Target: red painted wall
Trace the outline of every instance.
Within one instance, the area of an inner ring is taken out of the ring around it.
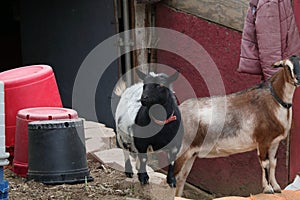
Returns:
[[[175,30],[185,34],[191,37],[204,47],[218,67],[223,79],[227,94],[242,90],[260,82],[260,77],[246,74],[242,74],[236,71],[238,65],[240,52],[241,33],[225,27],[212,23],[200,18],[184,13],[176,11],[160,3],[157,7],[157,19],[156,26]],[[224,158],[210,159],[197,159],[187,181],[203,189],[219,195],[246,195],[261,192],[261,169],[258,160],[256,151],[240,154]],[[165,51],[158,51],[158,62],[179,68],[181,72],[193,87],[198,97],[209,96],[207,87],[203,81],[203,77],[194,69],[200,66],[193,66],[185,60],[185,59]],[[277,179],[282,186],[286,185],[288,181],[288,171],[286,155],[287,144],[285,143],[280,146],[278,154]],[[182,83],[177,81],[174,88],[181,102],[191,95],[185,93],[185,87]],[[190,51],[181,41],[177,41],[179,46],[185,50]],[[190,54],[198,54],[201,52],[195,52],[191,51]]]
[[[300,103],[299,105],[300,99],[300,90],[298,89],[295,94],[294,98],[293,111],[293,116],[294,122],[291,133],[290,144],[290,181],[292,181],[297,173],[300,172],[300,156],[299,158],[300,152]],[[299,31],[300,29],[300,0],[294,0],[294,12]]]
[[[178,31],[190,37],[198,42],[208,53],[218,67],[225,85],[227,94],[239,91],[260,82],[260,76],[251,75],[239,73],[236,70],[238,66],[240,51],[241,33],[215,24],[191,15],[175,11],[160,3],[157,8],[157,19],[156,26],[167,28]],[[159,51],[158,56],[158,62],[171,65],[172,66],[179,67],[181,71],[194,87],[194,89],[198,97],[208,96],[208,92],[203,80],[194,68],[199,66],[193,66],[182,58],[164,51]],[[185,47],[185,45],[178,41],[178,45],[185,49],[186,51],[190,51],[189,47]],[[202,52],[189,52],[192,54],[198,54]]]

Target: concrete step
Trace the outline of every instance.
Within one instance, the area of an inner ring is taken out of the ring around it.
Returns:
[[[113,129],[105,127],[105,125],[95,122],[88,121],[84,121],[85,138],[86,142],[86,152],[89,153],[105,150],[111,149],[116,147],[116,137]]]
[[[124,165],[125,167],[124,155],[123,150],[119,148],[114,148],[110,149],[96,152],[93,152],[92,155],[99,161],[103,164],[104,164],[114,169],[124,172],[125,170]],[[130,155],[130,159],[133,167],[133,172],[137,174],[137,170],[135,168],[136,164],[136,160],[132,157]],[[151,167],[147,166],[146,170],[148,171],[146,172],[153,172],[153,170]]]

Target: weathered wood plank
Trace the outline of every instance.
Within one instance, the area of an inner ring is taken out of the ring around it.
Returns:
[[[243,31],[243,26],[249,3],[249,0],[183,0],[166,0],[162,2],[171,7],[188,13],[208,20],[239,31]]]
[[[136,63],[137,61],[136,66],[145,65],[147,64],[148,58],[148,53],[146,48],[148,43],[148,37],[147,32],[143,31],[139,31],[135,30],[135,42],[137,46],[140,46],[144,48],[142,49],[136,50],[136,56],[137,58]],[[135,23],[134,27],[136,28],[140,28],[145,27],[148,20],[147,17],[147,9],[145,4],[137,4],[135,1]],[[145,69],[145,72],[147,72],[147,69]]]

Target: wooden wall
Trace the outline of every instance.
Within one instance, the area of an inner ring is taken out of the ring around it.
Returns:
[[[165,0],[164,3],[170,7],[180,10],[185,12],[202,18],[215,23],[240,31],[242,31],[243,27],[244,20],[246,15],[249,3],[248,4],[249,0],[183,0]]]

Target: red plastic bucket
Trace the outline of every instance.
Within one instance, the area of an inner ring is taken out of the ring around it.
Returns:
[[[28,123],[34,121],[54,120],[65,119],[77,119],[78,115],[75,110],[57,107],[38,107],[34,108],[29,108],[20,110],[17,115],[16,122],[16,128],[15,143],[14,152],[13,167],[13,171],[21,176],[25,177],[27,173],[28,169]]]
[[[29,66],[17,68],[0,73],[0,80],[4,82],[5,86],[5,115],[6,113],[5,121],[6,143],[7,151],[13,155],[13,149],[15,141],[16,116],[18,111],[25,108],[36,107],[45,107],[43,106],[52,107],[62,107],[62,104],[57,85],[53,71],[51,67],[46,65],[32,65],[34,66]]]

